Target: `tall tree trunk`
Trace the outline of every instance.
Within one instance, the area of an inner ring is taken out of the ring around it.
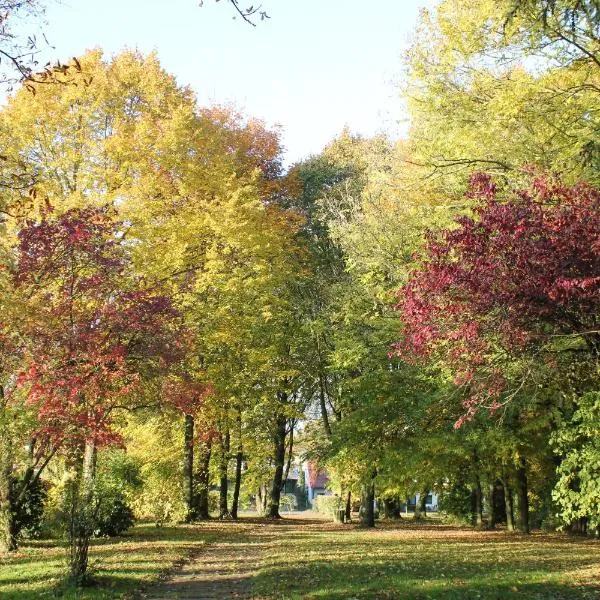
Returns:
[[[419,504],[419,508],[421,516],[426,517],[427,513],[426,504],[428,492],[427,488],[420,492]]]
[[[514,506],[513,491],[511,487],[507,478],[505,476],[503,483],[504,487],[505,499],[506,512],[507,520],[507,530],[512,533],[515,529]]]
[[[276,426],[276,430],[274,434],[274,456],[275,468],[270,493],[270,503],[267,516],[271,518],[281,518],[279,512],[280,500],[282,488],[286,447],[286,436],[287,418],[281,414],[277,419]]]
[[[81,465],[81,493],[76,489],[77,481],[73,482],[71,501],[71,517],[69,541],[70,549],[70,555],[69,559],[71,580],[79,587],[85,583],[87,576],[90,540],[92,536],[95,522],[95,500],[94,496],[96,477],[97,449],[94,440],[86,440]]]
[[[195,511],[198,519],[209,519],[209,502],[210,480],[210,472],[209,470],[212,446],[212,442],[209,441],[199,446],[199,460],[198,458],[199,469],[196,475],[196,484]]]
[[[12,471],[13,467],[12,454],[1,439],[2,446],[0,449],[0,552],[4,553],[13,551],[17,549],[17,541],[15,533],[14,526],[12,495]]]
[[[225,433],[221,435],[221,444],[220,471],[220,499],[219,508],[220,510],[219,519],[225,519],[229,517],[228,504],[228,468],[230,445],[230,433],[228,428]]]
[[[368,527],[375,527],[375,508],[374,510],[375,494],[374,477],[364,484],[361,499],[361,521],[363,526]]]
[[[186,507],[186,521],[189,522],[195,519],[195,506],[193,473],[194,457],[194,417],[186,413],[184,424],[184,447],[183,470],[183,488],[184,500]]]
[[[324,380],[324,376],[321,372],[319,376],[320,394],[320,406],[324,429],[326,434],[328,438],[331,438],[332,432],[329,420],[326,403],[326,397]]]
[[[17,541],[14,529],[12,493],[13,450],[8,431],[6,430],[5,415],[7,401],[4,392],[4,388],[0,383],[0,552],[4,553],[13,551],[17,549]]]
[[[495,479],[492,477],[488,484],[488,500],[489,516],[487,526],[488,530],[494,530],[498,519],[498,515],[496,514],[495,499],[495,488],[496,486]]]
[[[477,473],[474,478],[474,487],[473,491],[474,505],[473,521],[473,525],[479,528],[483,526],[483,497],[480,478]]]
[[[528,484],[525,459],[521,456],[519,464],[519,467],[516,473],[516,487],[517,499],[518,517],[517,528],[519,532],[525,533],[529,533],[529,514],[528,491]]]
[[[351,491],[348,491],[346,500],[345,511],[345,519],[347,523],[351,521],[352,506],[351,495]]]
[[[234,488],[231,511],[231,516],[234,520],[238,518],[238,513],[242,468],[243,457],[242,434],[242,429],[241,412],[238,412],[237,418],[238,440],[236,459],[236,464]]]

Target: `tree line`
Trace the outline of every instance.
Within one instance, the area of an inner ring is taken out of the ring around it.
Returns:
[[[600,257],[597,120],[599,11],[594,2],[443,1],[432,12],[424,12],[407,57],[402,93],[411,116],[409,139],[365,138],[345,131],[319,154],[285,169],[277,131],[228,107],[200,107],[191,91],[163,70],[156,56],[127,51],[109,59],[96,49],[41,77],[29,77],[0,112],[0,357],[0,538],[6,551],[15,549],[20,537],[58,528],[68,532],[71,578],[85,582],[90,538],[111,529],[101,523],[129,525],[133,516],[162,522],[234,517],[249,504],[274,519],[279,515],[285,481],[298,453],[327,469],[341,506],[348,510],[358,496],[365,525],[375,525],[375,498],[384,515],[396,519],[407,496],[437,490],[445,515],[491,529],[500,523],[523,532],[539,526],[584,533],[599,527],[600,397],[598,393]]]

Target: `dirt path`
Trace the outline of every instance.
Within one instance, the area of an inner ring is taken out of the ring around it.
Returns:
[[[252,595],[252,577],[260,570],[261,559],[273,541],[284,532],[296,531],[305,525],[319,523],[311,520],[287,519],[281,522],[258,520],[246,520],[232,526],[231,532],[205,547],[191,560],[185,564],[170,578],[148,590],[144,597],[148,600],[213,600],[233,598],[240,600],[252,599],[258,600],[258,596]]]

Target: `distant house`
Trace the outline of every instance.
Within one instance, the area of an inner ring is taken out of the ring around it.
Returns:
[[[425,504],[426,510],[434,512],[438,510],[438,501],[439,497],[437,493],[433,492],[429,492],[426,497]],[[407,510],[414,510],[416,506],[420,500],[420,494],[416,494],[416,495],[408,499],[408,503]]]
[[[332,492],[326,488],[329,481],[329,478],[325,470],[318,468],[316,464],[310,461],[308,461],[302,464],[305,474],[305,478],[307,490],[308,502],[312,505],[317,496],[322,495],[332,495]]]
[[[284,483],[284,487],[281,493],[288,494],[295,494],[298,490],[298,483],[300,472],[300,467],[296,465],[291,466],[291,467],[287,477]]]

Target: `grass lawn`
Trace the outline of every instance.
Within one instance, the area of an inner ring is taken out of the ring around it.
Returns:
[[[17,600],[58,597],[68,600],[140,598],[139,592],[187,557],[197,554],[208,581],[212,580],[210,569],[216,564],[215,547],[206,545],[218,539],[227,552],[227,570],[234,578],[248,566],[248,556],[240,549],[254,547],[251,561],[253,597],[265,599],[329,599],[336,600],[401,598],[406,599],[537,599],[600,598],[600,541],[555,534],[514,535],[503,532],[484,532],[432,522],[416,523],[409,519],[396,523],[379,523],[376,530],[366,530],[353,525],[337,525],[297,515],[277,522],[245,518],[240,524],[215,522],[159,528],[149,525],[138,525],[126,536],[112,540],[98,540],[94,543],[91,560],[95,585],[80,591],[60,587],[66,567],[64,550],[47,541],[25,543],[19,552],[7,559],[0,559],[0,598]]]
[[[0,556],[0,599],[31,600],[39,598],[53,598],[57,596],[66,600],[88,600],[123,598],[132,597],[133,592],[160,578],[166,571],[216,537],[222,525],[209,523],[197,525],[158,528],[153,525],[141,525],[135,527],[122,537],[111,539],[94,540],[90,556],[90,564],[94,584],[83,590],[64,588],[64,576],[66,572],[66,550],[52,541],[24,541],[19,551],[7,558]]]
[[[594,540],[572,538],[564,535],[535,533],[529,537],[501,532],[481,532],[433,523],[417,524],[410,521],[403,521],[398,524],[380,523],[375,531],[364,530],[354,526],[311,525],[295,528],[265,540],[267,548],[253,588],[257,596],[282,599],[363,599],[367,598],[438,599],[531,599],[600,598],[600,543]]]

